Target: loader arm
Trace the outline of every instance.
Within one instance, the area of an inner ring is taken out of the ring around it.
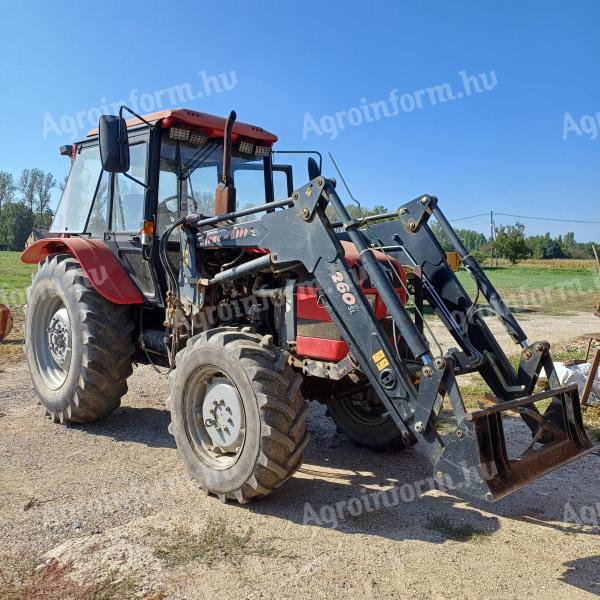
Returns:
[[[404,436],[414,435],[434,464],[434,476],[441,485],[452,484],[477,497],[494,501],[539,476],[582,455],[592,447],[583,428],[577,391],[571,387],[559,388],[547,343],[527,344],[525,334],[476,262],[461,247],[457,248],[464,264],[472,270],[484,295],[516,341],[524,347],[519,372],[515,372],[485,323],[472,309],[471,300],[445,262],[445,255],[426,224],[432,213],[447,226],[460,245],[433,197],[425,196],[398,209],[399,219],[373,226],[374,240],[361,229],[362,222],[351,218],[337,194],[333,182],[319,176],[283,201],[207,219],[191,217],[181,243],[204,249],[217,247],[260,248],[269,253],[217,274],[209,284],[268,268],[283,269],[302,264],[319,286],[323,303],[351,350],[353,356]],[[381,248],[404,263],[421,266],[427,298],[463,351],[450,351],[443,356],[433,356],[426,341],[397,295],[390,279],[372,251]],[[343,247],[325,211],[328,204],[335,209],[351,242],[357,247],[362,265],[413,357],[422,364],[418,386],[378,321],[368,301],[343,259]],[[502,412],[509,409],[520,413],[545,446],[528,449],[525,455],[515,460],[509,459],[501,420]],[[494,410],[466,412],[455,374],[479,369],[497,398]],[[448,394],[458,426],[449,438],[443,439],[436,430],[434,408],[438,394]],[[546,369],[552,390],[542,396],[530,396],[542,366]],[[275,208],[255,221],[209,229],[230,219]],[[186,265],[180,279],[192,287],[200,282],[196,274]],[[551,409],[543,415],[535,408],[535,403],[552,397]]]

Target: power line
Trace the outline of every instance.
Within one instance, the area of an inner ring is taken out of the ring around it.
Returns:
[[[482,213],[475,215],[455,219],[451,219],[450,222],[454,222],[458,221],[467,220],[473,218],[485,216],[488,216],[489,213],[485,212],[487,213]]]
[[[496,215],[505,216],[524,219],[530,219],[547,221],[564,222],[572,223],[593,224],[600,224],[600,221],[588,220],[561,219],[557,218],[541,217],[533,217],[529,216],[517,215],[505,213],[495,212]]]
[[[559,222],[571,223],[590,224],[600,224],[600,221],[592,220],[582,220],[566,219],[543,217],[518,215],[493,211],[493,215],[506,216],[515,218]],[[483,216],[486,216],[490,213],[482,213],[473,215],[456,219],[451,219],[448,221],[453,222],[467,220]]]

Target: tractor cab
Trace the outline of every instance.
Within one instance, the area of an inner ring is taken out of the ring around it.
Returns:
[[[271,202],[277,197],[287,197],[292,191],[291,169],[286,165],[276,166],[272,164],[271,149],[278,137],[258,127],[235,121],[231,134],[230,177],[237,190],[237,205],[217,204],[215,189],[223,177],[223,137],[227,119],[189,110],[175,109],[127,120],[125,136],[128,145],[127,168],[114,164],[103,170],[98,128],[90,131],[87,140],[61,148],[61,154],[71,156],[72,168],[51,229],[55,234],[85,234],[99,236],[127,234],[131,237],[143,234],[144,221],[154,221],[154,233],[160,235],[172,223],[187,212],[197,212],[209,216],[254,205],[258,202]]]
[[[224,134],[228,119],[185,109],[163,111],[127,120],[122,136],[127,156],[113,154],[102,157],[101,135],[110,136],[113,131],[90,130],[86,140],[61,148],[61,154],[71,158],[71,170],[50,231],[54,236],[78,236],[104,240],[125,265],[148,302],[163,304],[162,275],[147,258],[152,255],[152,245],[181,217],[193,213],[211,216],[272,202],[276,199],[289,197],[293,191],[292,170],[289,165],[273,165],[271,149],[278,138],[260,127],[232,120],[227,171],[224,175]],[[178,251],[178,234],[172,234],[169,245],[173,253]],[[225,185],[238,193],[227,197],[218,190]]]

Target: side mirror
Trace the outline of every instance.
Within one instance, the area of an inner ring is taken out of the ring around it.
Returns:
[[[99,140],[101,161],[103,169],[108,172],[115,173],[124,173],[128,171],[130,167],[130,160],[129,147],[126,122],[124,118],[111,115],[101,115],[99,121]]]
[[[321,174],[319,166],[315,159],[309,156],[308,161],[308,170],[309,180],[313,181],[312,180],[320,176]]]

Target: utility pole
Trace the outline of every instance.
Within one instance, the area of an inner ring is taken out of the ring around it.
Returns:
[[[493,217],[493,211],[490,211],[490,235],[491,245],[490,252],[491,250],[490,262],[490,266],[493,267],[494,265],[494,247],[495,233],[495,229]]]

